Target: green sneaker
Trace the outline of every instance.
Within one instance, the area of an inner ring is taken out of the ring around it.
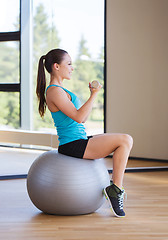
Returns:
[[[115,184],[109,186],[104,189],[104,193],[106,197],[107,200],[109,201],[111,208],[113,211],[115,215],[115,216],[120,217],[125,217],[125,212],[123,210],[123,202],[125,191],[123,188],[122,190],[118,188]]]

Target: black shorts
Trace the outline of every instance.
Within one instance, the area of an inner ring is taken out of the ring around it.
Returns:
[[[84,153],[88,142],[90,138],[94,137],[92,136],[88,136],[87,139],[81,139],[70,142],[59,146],[58,148],[58,152],[65,155],[78,158],[83,158]]]

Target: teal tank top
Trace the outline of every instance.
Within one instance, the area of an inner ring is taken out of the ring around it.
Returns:
[[[61,145],[80,139],[87,139],[87,137],[85,129],[84,124],[80,123],[77,122],[72,119],[66,115],[62,112],[60,111],[56,111],[58,112],[51,112],[52,117],[54,122],[54,124],[57,130],[59,145]],[[48,88],[53,86],[62,88],[65,91],[70,94],[72,103],[73,103],[77,110],[78,109],[79,109],[81,104],[79,99],[75,94],[64,88],[58,85],[49,85],[46,90],[47,93]]]

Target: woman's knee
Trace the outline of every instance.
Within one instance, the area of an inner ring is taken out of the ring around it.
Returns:
[[[132,149],[133,144],[133,140],[132,136],[131,136],[127,134],[123,134],[122,137],[122,141],[123,145],[127,146],[129,149]]]

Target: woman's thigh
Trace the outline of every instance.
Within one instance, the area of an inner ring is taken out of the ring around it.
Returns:
[[[128,135],[126,134],[114,133],[104,133],[106,134],[94,135],[93,138],[90,138],[87,145],[83,158],[88,159],[95,159],[102,158],[107,156],[111,153],[115,151],[119,146],[121,146],[126,139]]]

